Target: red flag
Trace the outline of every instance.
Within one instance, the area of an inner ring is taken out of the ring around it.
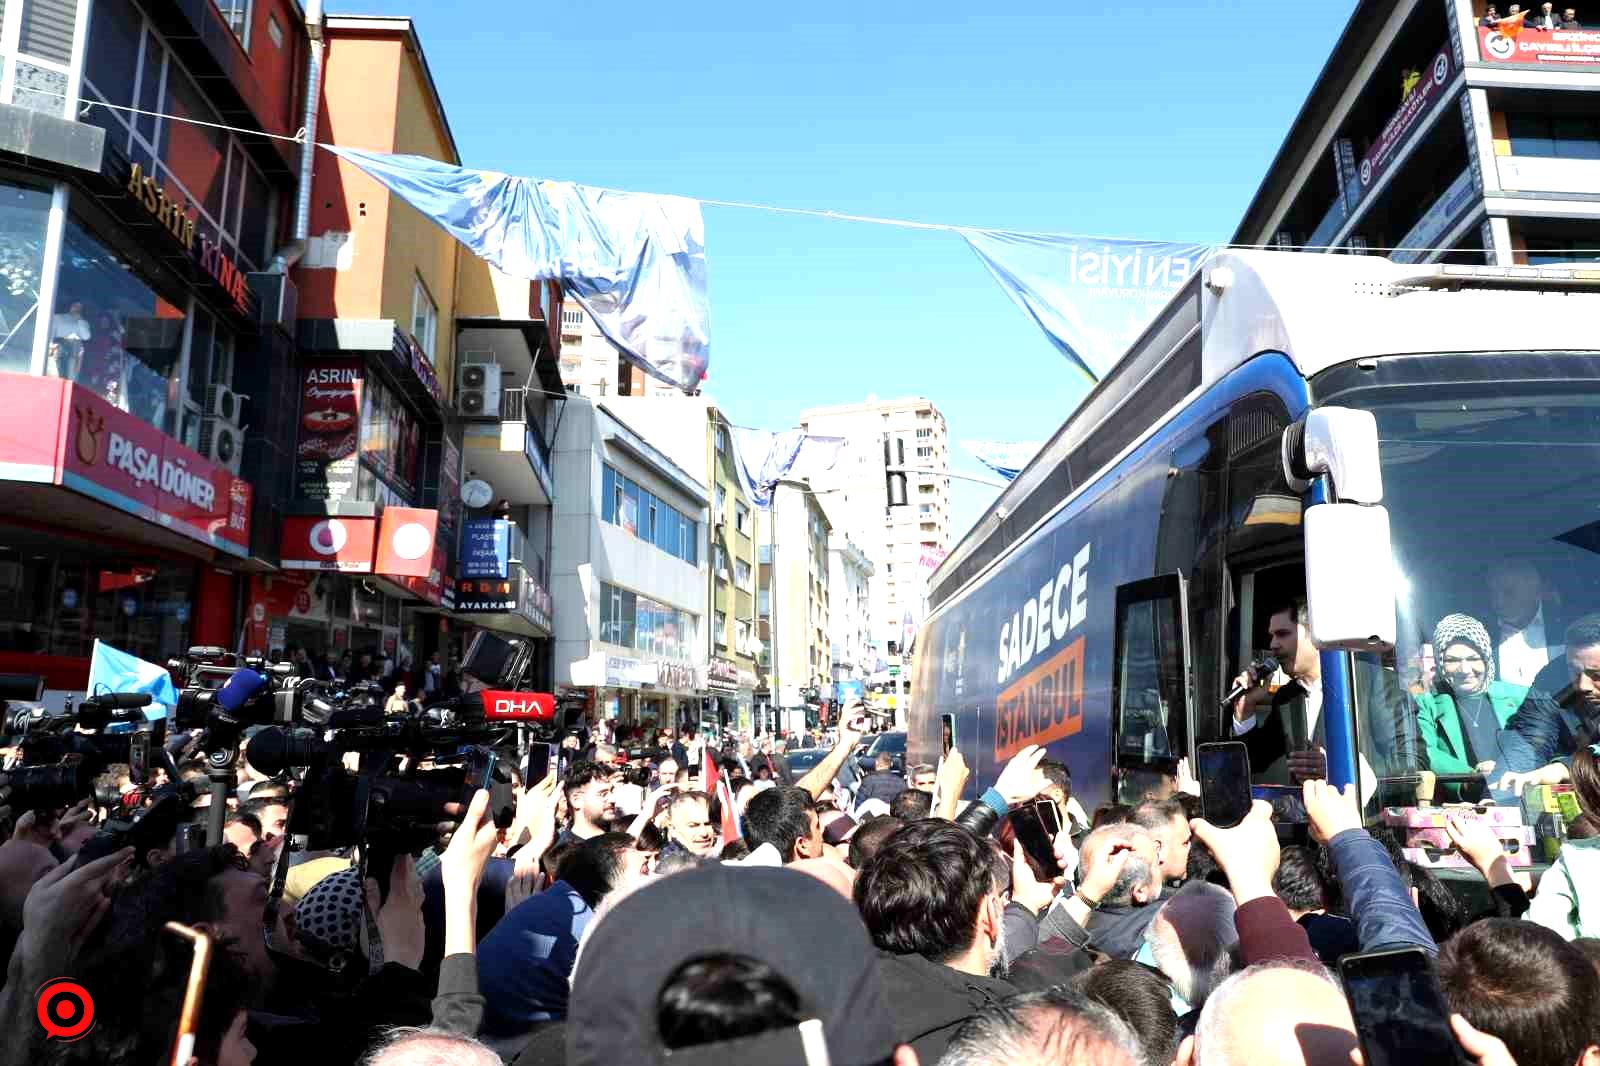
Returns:
[[[740,837],[739,823],[731,791],[722,779],[709,743],[703,753],[702,790],[709,796],[714,797],[720,802],[721,816],[721,839],[724,846]]]

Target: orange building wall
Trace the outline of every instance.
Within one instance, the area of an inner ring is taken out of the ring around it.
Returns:
[[[321,151],[315,161],[309,231],[315,239],[331,231],[351,233],[352,257],[349,269],[299,269],[296,273],[301,317],[374,319],[382,317],[384,264],[392,199],[384,187],[355,166]],[[405,48],[398,38],[366,35],[330,36],[326,43],[319,140],[387,153],[394,150],[400,71]]]

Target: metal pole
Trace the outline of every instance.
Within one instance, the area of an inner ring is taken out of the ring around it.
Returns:
[[[774,484],[772,494],[769,522],[769,643],[771,655],[771,668],[769,672],[769,711],[775,719],[779,702],[778,605],[778,561],[776,545],[776,528],[779,510],[779,486]]]

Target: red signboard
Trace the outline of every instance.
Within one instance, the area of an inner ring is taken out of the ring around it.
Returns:
[[[1505,36],[1493,28],[1479,26],[1480,56],[1485,62],[1553,66],[1587,65],[1600,67],[1600,29],[1540,31],[1527,26],[1514,38]]]
[[[437,539],[438,514],[437,510],[389,506],[382,513],[377,547],[375,573],[386,575],[427,579],[434,566],[434,551]]]
[[[0,393],[6,397],[9,420],[8,431],[0,435],[0,464],[15,470],[18,479],[59,484],[231,555],[248,554],[252,492],[250,484],[136,417],[66,380],[0,373]]]
[[[485,719],[500,721],[551,721],[555,715],[555,696],[549,693],[496,690],[485,690],[481,692]]]
[[[285,520],[281,541],[281,566],[287,570],[320,570],[350,573],[372,573],[377,533],[377,520],[372,518],[332,518],[320,517],[290,517]]]
[[[1422,78],[1381,131],[1377,139],[1360,162],[1354,203],[1364,199],[1381,176],[1394,161],[1399,151],[1422,125],[1424,120],[1445,100],[1446,88],[1455,72],[1455,63],[1450,49],[1446,48],[1439,53],[1429,65],[1422,70]]]
[[[300,417],[295,465],[295,494],[299,499],[337,501],[355,493],[364,370],[361,359],[338,359],[308,362],[301,371]]]
[[[445,590],[444,580],[449,568],[448,554],[443,543],[436,542],[434,548],[429,574],[425,577],[407,577],[400,582],[406,589],[426,602],[436,605],[443,605]]]

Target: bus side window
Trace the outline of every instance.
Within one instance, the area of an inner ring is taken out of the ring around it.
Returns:
[[[1189,726],[1189,656],[1184,583],[1180,575],[1172,574],[1123,585],[1117,592],[1117,623],[1113,682],[1114,736],[1118,803],[1137,803],[1148,795],[1169,795],[1178,759],[1187,754]]]

